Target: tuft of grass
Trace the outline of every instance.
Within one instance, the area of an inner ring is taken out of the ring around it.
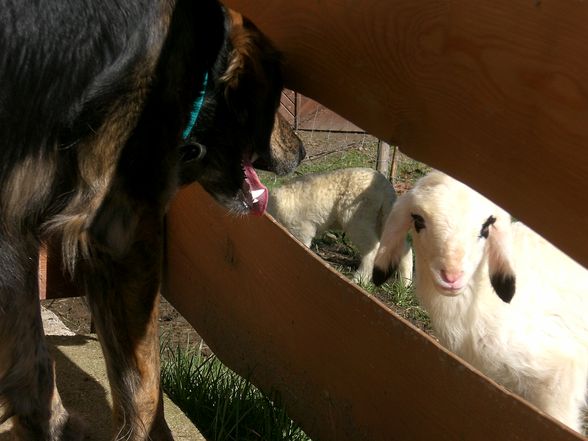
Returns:
[[[355,258],[360,259],[360,254],[356,247],[349,240],[344,232],[339,230],[330,230],[319,235],[313,239],[312,244],[313,249],[319,249],[327,247],[335,247],[340,254],[345,255],[351,258]]]
[[[312,160],[304,161],[298,168],[299,174],[318,173],[331,171],[343,168],[360,167],[375,167],[375,157],[372,152],[365,150],[356,150],[352,149],[350,150],[338,151]]]
[[[202,347],[172,348],[165,344],[162,347],[162,385],[167,394],[186,414],[209,441],[311,441],[306,435],[288,416],[278,397],[269,397],[261,392],[247,379],[236,374],[220,362],[216,356],[203,354]]]
[[[414,293],[414,289],[413,285],[405,286],[397,279],[392,279],[385,283],[378,288],[370,282],[362,286],[365,290],[373,294],[403,317],[418,327],[429,332],[432,330],[428,313],[421,307]]]

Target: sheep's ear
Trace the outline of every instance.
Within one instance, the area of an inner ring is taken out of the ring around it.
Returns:
[[[511,231],[510,220],[508,216],[499,216],[493,225],[490,226],[490,230],[487,242],[488,256],[488,265],[490,281],[497,295],[506,303],[510,303],[516,291],[516,278],[513,266],[511,260]]]
[[[374,263],[374,267],[372,277],[373,283],[378,286],[384,283],[396,270],[403,257],[407,256],[407,249],[406,236],[411,224],[410,209],[411,201],[409,193],[406,193],[397,199],[388,217],[384,226],[379,248]]]

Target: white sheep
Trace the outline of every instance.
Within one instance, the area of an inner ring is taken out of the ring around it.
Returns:
[[[423,307],[429,312],[433,328],[442,344],[498,383],[523,397],[548,414],[577,431],[582,432],[581,414],[584,409],[588,376],[588,272],[520,222],[512,223],[509,214],[467,186],[439,172],[433,172],[420,180],[413,189],[399,198],[387,220],[375,262],[374,283],[379,284],[386,280],[390,268],[397,264],[407,230],[412,232],[415,260],[415,292]]]
[[[313,237],[329,229],[339,229],[345,232],[362,256],[362,261],[354,277],[355,281],[367,281],[371,278],[374,260],[379,244],[379,240],[384,222],[396,198],[396,194],[392,185],[381,173],[369,168],[348,168],[324,173],[308,174],[295,178],[270,192],[267,210],[271,215],[305,245],[310,248]],[[410,282],[412,275],[412,252],[409,246],[405,244],[398,273],[405,285]]]

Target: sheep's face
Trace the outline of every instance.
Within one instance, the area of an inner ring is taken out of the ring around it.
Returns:
[[[449,181],[414,193],[410,214],[412,223],[411,227],[415,251],[419,259],[420,270],[423,276],[428,276],[441,294],[448,296],[456,296],[472,283],[476,277],[488,277],[486,262],[487,241],[497,219],[503,216],[503,211],[491,202],[456,181]]]
[[[430,281],[441,294],[448,296],[457,296],[473,283],[483,282],[482,277],[488,277],[498,296],[505,302],[510,302],[515,292],[516,278],[510,258],[511,237],[510,216],[500,208],[467,186],[440,172],[432,172],[419,180],[413,189],[398,198],[386,222],[374,264],[373,281],[377,286],[384,283],[398,265],[403,254],[406,232],[411,230],[416,257],[416,283]]]

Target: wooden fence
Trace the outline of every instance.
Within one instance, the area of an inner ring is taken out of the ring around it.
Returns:
[[[280,111],[295,130],[313,131],[344,132],[357,133],[365,133],[361,129],[321,104],[292,90],[287,89],[282,93]]]
[[[423,333],[326,265],[267,216],[240,218],[231,217],[196,184],[181,191],[172,206],[168,218],[168,256],[165,295],[193,325],[219,358],[268,392],[277,391],[293,417],[315,441],[469,440],[473,441],[544,440],[557,441],[581,439],[567,429],[541,415],[458,360]]]
[[[588,263],[587,204],[582,203],[587,173],[588,117],[588,2],[569,0],[548,1],[476,0],[371,0],[355,1],[229,0],[225,3],[251,17],[285,53],[288,86],[320,101],[367,131],[401,148],[411,156],[453,174],[490,196],[583,262]],[[291,414],[316,441],[507,440],[572,440],[581,438],[486,379],[374,299],[330,269],[268,218],[233,218],[218,207],[196,184],[183,190],[174,201],[169,216],[165,293],[226,364],[251,377],[262,389],[279,391]]]

